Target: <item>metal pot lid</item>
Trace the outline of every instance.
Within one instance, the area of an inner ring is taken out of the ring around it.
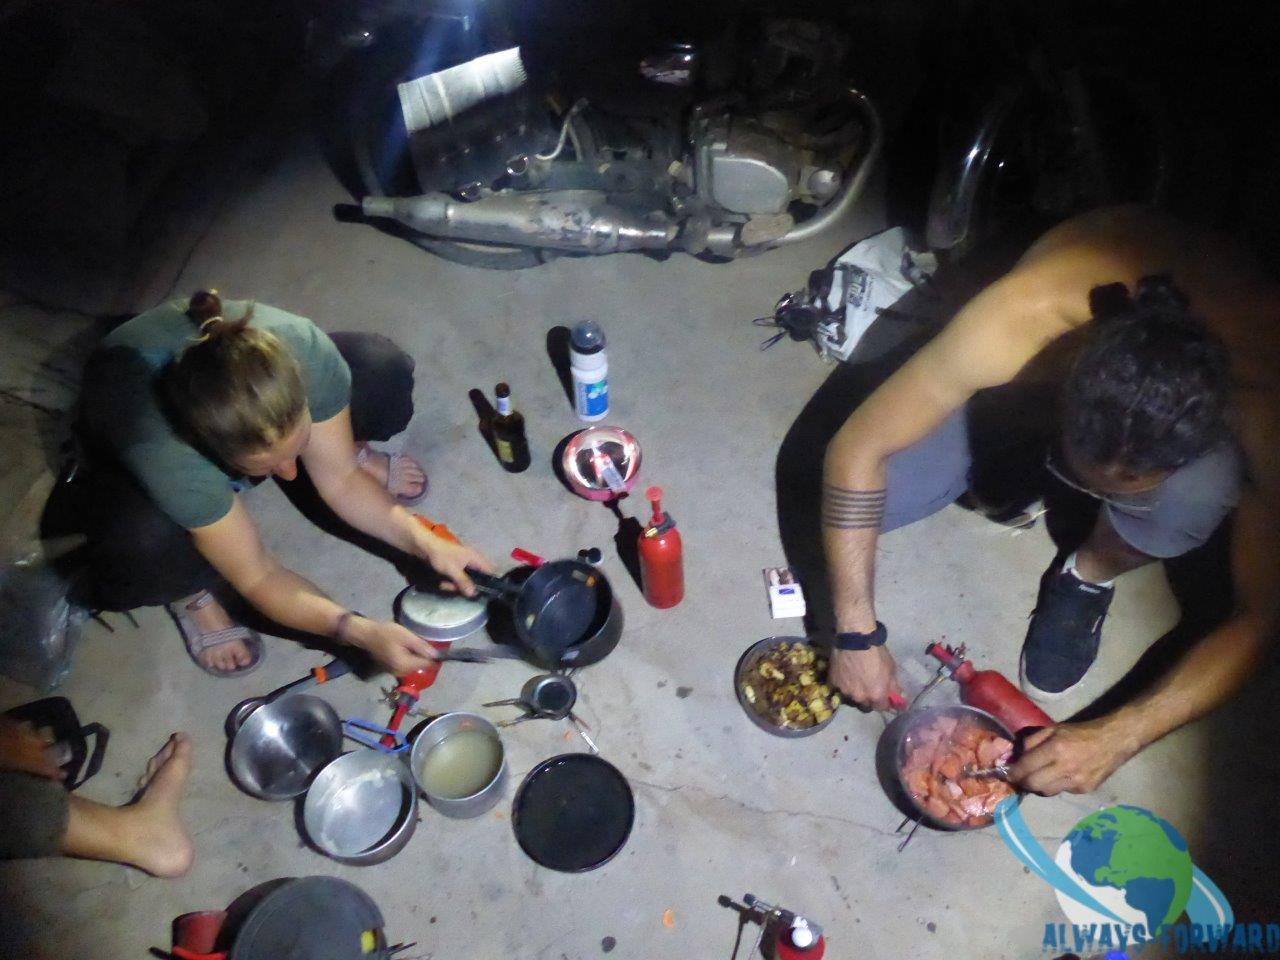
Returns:
[[[396,600],[397,622],[428,640],[451,641],[463,638],[484,627],[488,620],[488,608],[486,602],[455,595],[442,594],[408,586]]]

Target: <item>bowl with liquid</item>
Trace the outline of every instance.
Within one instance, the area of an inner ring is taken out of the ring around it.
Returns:
[[[482,716],[463,712],[452,712],[434,718],[418,732],[410,756],[412,775],[423,797],[442,814],[457,818],[471,818],[487,812],[501,799],[506,783],[507,770],[504,747],[497,728]]]

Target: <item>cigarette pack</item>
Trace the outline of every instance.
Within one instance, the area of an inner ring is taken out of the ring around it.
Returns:
[[[802,588],[791,569],[787,567],[764,568],[763,572],[772,618],[778,619],[804,616],[807,608]]]

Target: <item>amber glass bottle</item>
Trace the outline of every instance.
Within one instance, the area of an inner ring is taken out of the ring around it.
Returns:
[[[506,383],[499,383],[496,387],[496,414],[491,421],[495,450],[502,465],[508,472],[517,473],[525,471],[531,465],[531,459],[523,416],[511,406],[510,389]]]

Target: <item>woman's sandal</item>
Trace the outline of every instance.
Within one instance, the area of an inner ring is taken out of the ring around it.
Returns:
[[[406,475],[410,467],[415,468],[423,474],[422,489],[416,495],[392,495],[397,502],[405,506],[412,506],[421,502],[427,494],[429,487],[426,471],[421,464],[406,454],[376,451],[367,443],[357,444],[356,463],[362,465],[368,463],[373,456],[387,456],[387,478],[384,485],[389,492],[407,481]]]
[[[261,636],[250,628],[240,625],[213,631],[202,630],[196,623],[191,611],[202,609],[214,601],[213,595],[205,589],[194,600],[186,603],[169,603],[166,607],[178,626],[188,654],[198,667],[208,674],[220,678],[228,678],[244,676],[257,668],[264,659],[265,649]],[[247,665],[230,670],[221,670],[207,666],[201,661],[199,655],[209,649],[233,641],[242,641],[249,651],[251,659]]]

